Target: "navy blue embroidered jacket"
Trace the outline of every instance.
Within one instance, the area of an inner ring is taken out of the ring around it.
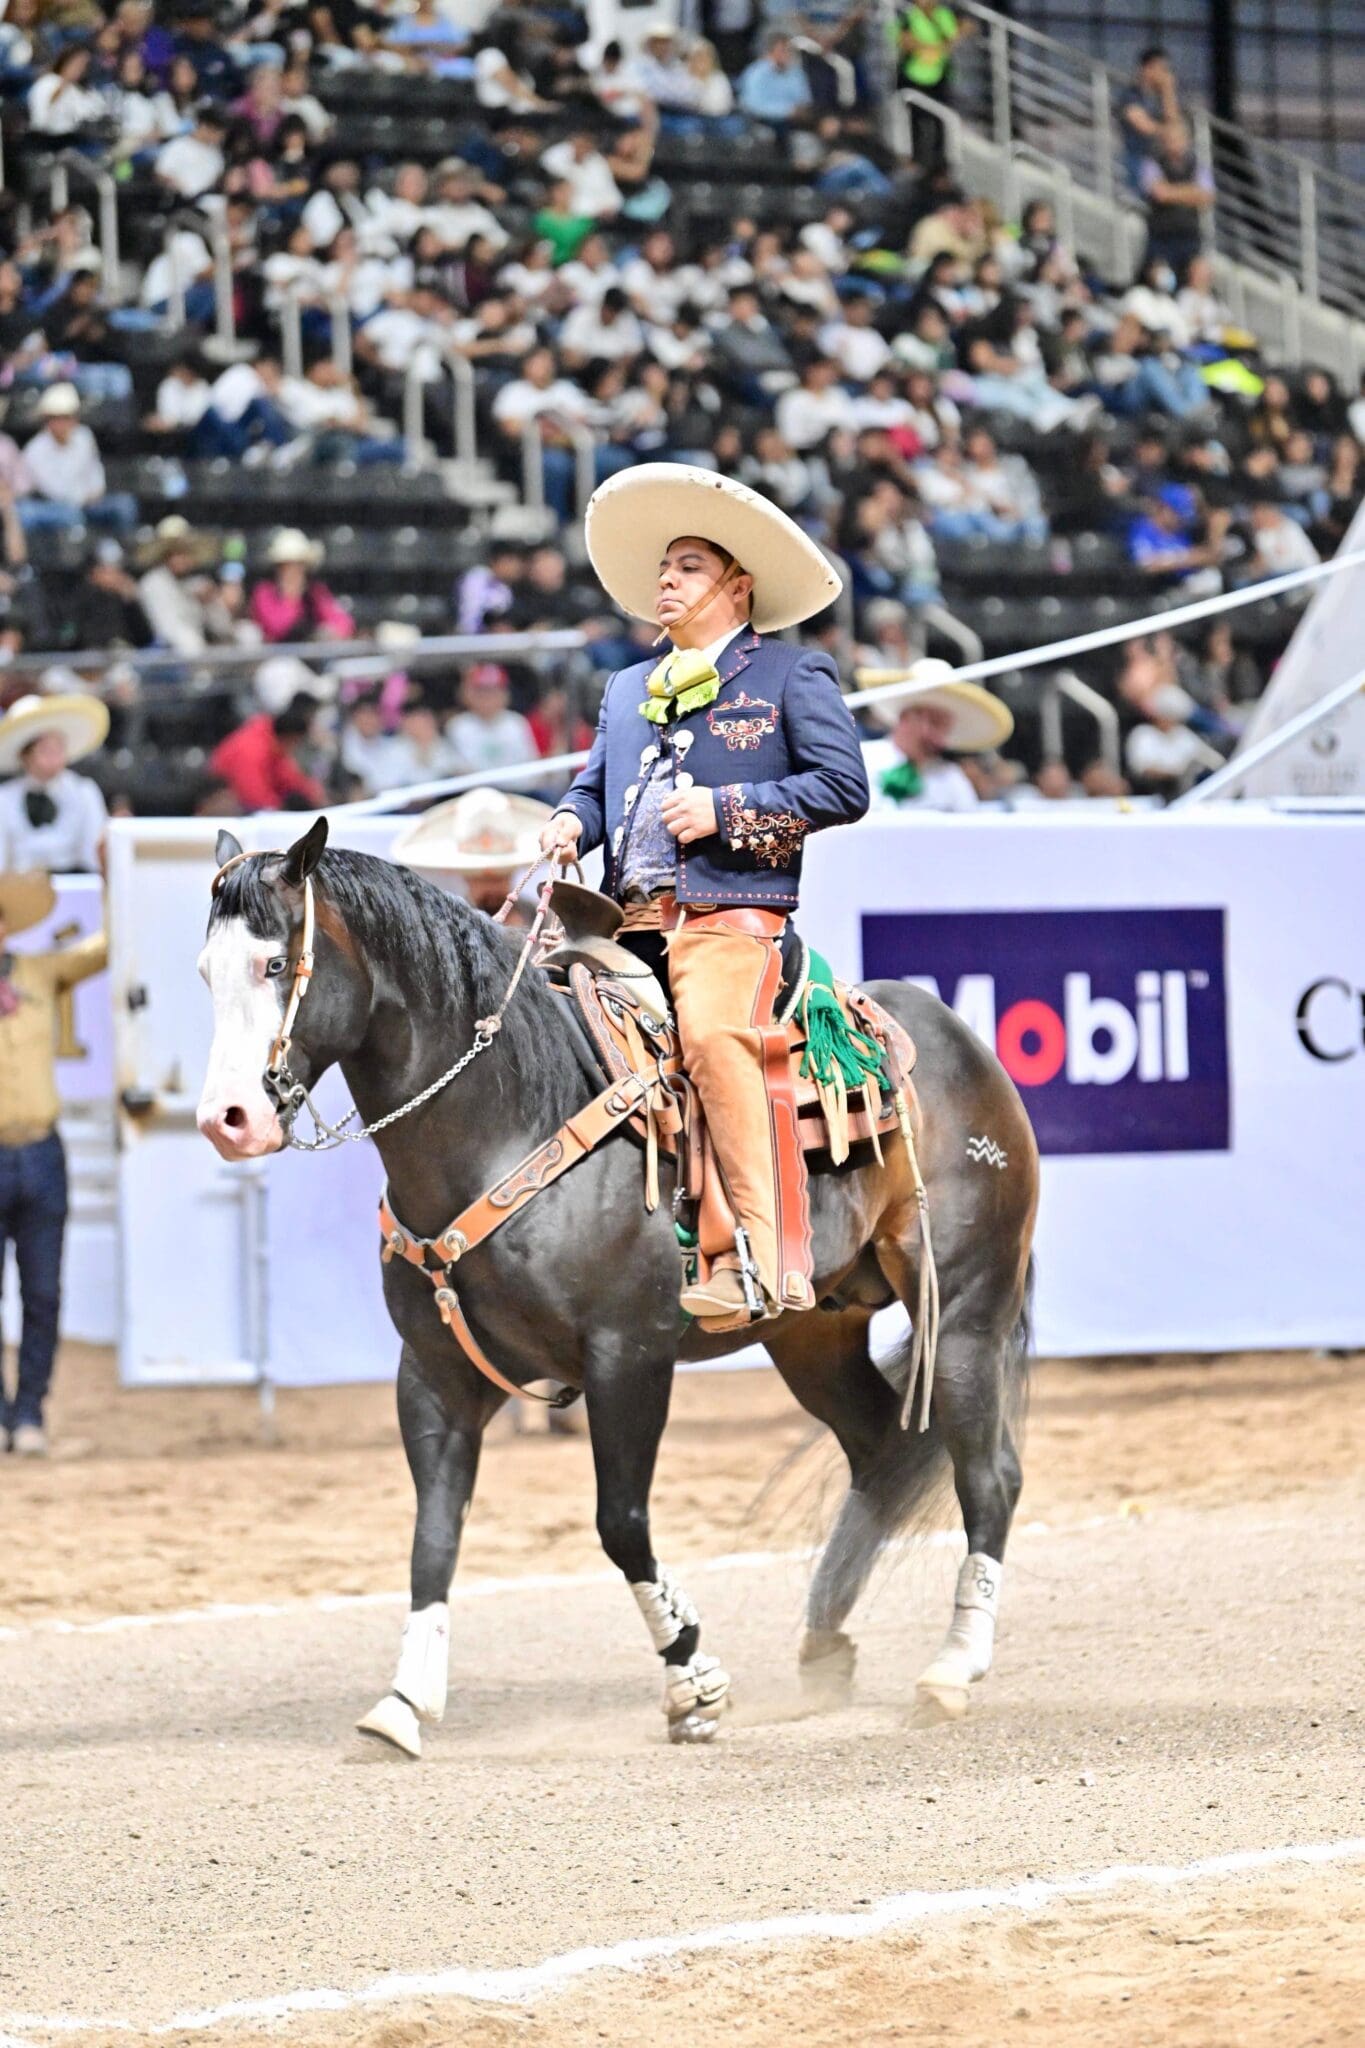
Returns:
[[[615,894],[640,790],[672,755],[674,771],[715,792],[719,831],[677,849],[675,894],[680,902],[754,905],[779,910],[796,908],[804,840],[809,832],[858,820],[868,809],[869,791],[858,737],[827,654],[760,637],[745,627],[724,651],[718,666],[722,685],[711,705],[659,728],[639,712],[657,656],[616,673],[608,683],[590,759],[558,808],[575,814],[582,824],[581,851],[605,845],[607,894]]]

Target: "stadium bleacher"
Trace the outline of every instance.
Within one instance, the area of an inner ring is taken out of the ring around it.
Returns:
[[[202,617],[180,664],[117,692],[111,746],[95,767],[108,792],[143,810],[189,808],[212,795],[204,766],[216,738],[257,706],[248,665],[229,680],[195,664],[206,646],[252,646],[252,605],[274,533],[299,527],[318,545],[319,572],[362,638],[390,625],[438,636],[457,629],[461,589],[499,536],[558,549],[566,570],[493,597],[481,625],[588,626],[588,651],[566,666],[576,713],[591,719],[604,676],[631,640],[587,575],[578,525],[582,475],[665,454],[735,466],[844,557],[853,602],[834,639],[848,673],[869,648],[868,604],[900,604],[914,645],[1000,655],[1146,614],[1334,550],[1361,496],[1362,401],[1309,364],[1267,360],[1202,280],[1104,275],[1093,250],[1065,247],[1045,205],[1009,222],[886,141],[877,116],[878,17],[756,18],[745,67],[728,80],[686,34],[606,64],[576,7],[449,0],[449,46],[429,58],[398,3],[321,8],[223,0],[203,37],[204,5],[78,2],[0,34],[0,109],[8,184],[0,209],[4,264],[19,273],[13,311],[0,299],[5,485],[13,496],[0,624],[13,663],[0,702],[71,653],[158,645],[141,582],[162,523],[184,518],[209,555],[183,567],[186,607]],[[70,381],[103,464],[99,507],[56,501],[24,468],[46,392]],[[1185,687],[1195,728],[1215,752],[1233,745],[1246,702],[1228,699],[1196,640],[1154,649],[1164,682]],[[1298,614],[1268,602],[1237,614],[1236,648],[1263,681]],[[1005,688],[1020,725],[1013,751],[1031,773],[1046,752],[1037,685]],[[804,412],[780,403],[814,359],[836,364],[835,384]],[[1068,769],[1079,779],[1097,749],[1094,724],[1069,714],[1062,729]],[[457,702],[460,664],[424,669],[419,687],[441,717]],[[1143,706],[1117,690],[1118,656],[1079,665],[1133,725]],[[996,457],[964,464],[943,457],[975,423],[989,428]],[[509,663],[513,705],[532,711],[549,670]],[[790,119],[760,118],[768,66],[795,106]],[[473,449],[447,367],[473,371]],[[90,54],[65,103],[51,83],[72,47]],[[335,733],[319,735],[318,765],[344,794]],[[624,293],[621,330],[591,315],[608,290]],[[542,343],[554,354],[544,388],[522,373]],[[640,253],[660,227],[673,245],[662,269]],[[934,382],[934,418],[909,393],[926,369]],[[585,312],[586,358],[563,339]]]

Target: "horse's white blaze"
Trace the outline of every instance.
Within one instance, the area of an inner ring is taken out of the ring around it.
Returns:
[[[252,1158],[281,1147],[284,1138],[276,1109],[265,1091],[262,1078],[283,1015],[282,982],[267,975],[268,963],[279,955],[279,943],[253,936],[241,918],[217,924],[200,954],[198,970],[210,989],[214,1014],[214,1034],[198,1109],[198,1127],[224,1158]]]

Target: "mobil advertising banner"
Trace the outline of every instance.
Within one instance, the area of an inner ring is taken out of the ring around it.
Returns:
[[[864,913],[861,923],[864,976],[909,979],[942,998],[994,1050],[1020,1090],[1044,1156],[1228,1151],[1231,1142],[1224,911],[1213,908]]]

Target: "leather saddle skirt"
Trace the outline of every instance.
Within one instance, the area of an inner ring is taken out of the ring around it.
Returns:
[[[616,906],[593,891],[557,883],[553,908],[564,919],[565,939],[542,960],[555,983],[574,1004],[607,1080],[620,1080],[634,1073],[654,1073],[660,1060],[677,1060],[682,1052],[676,1024],[659,980],[634,952],[607,934]],[[782,1074],[782,1087],[794,1089],[803,1149],[809,1155],[832,1153],[840,1160],[849,1146],[864,1144],[880,1148],[880,1138],[897,1128],[896,1091],[909,1089],[916,1053],[908,1032],[865,992],[836,983],[835,991],[850,1027],[880,1044],[888,1087],[855,1088],[847,1094],[846,1131],[832,1135],[820,1087],[813,1076],[801,1074],[808,1041],[802,1018],[810,962],[809,949],[789,925],[783,955],[783,981],[775,1007],[774,1028],[785,1028],[790,1078]],[[690,1149],[699,1161],[704,1156],[703,1117],[694,1093],[684,1081],[679,1092],[679,1129],[660,1128],[657,1137],[665,1154]]]

